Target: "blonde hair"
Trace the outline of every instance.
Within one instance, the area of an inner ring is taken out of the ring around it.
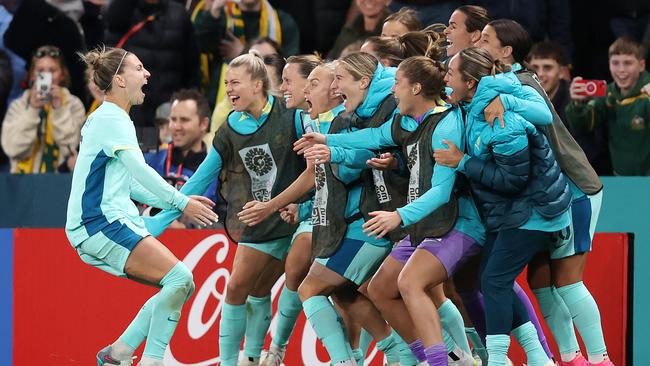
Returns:
[[[264,95],[268,95],[271,86],[271,82],[263,59],[257,52],[251,50],[249,53],[240,55],[231,61],[228,66],[229,68],[240,67],[244,67],[246,71],[250,76],[252,80],[258,80],[262,81]]]
[[[355,52],[344,57],[338,60],[339,64],[352,75],[355,80],[359,80],[363,77],[367,77],[372,80],[375,71],[376,71],[378,64],[378,60],[373,56],[364,52]]]

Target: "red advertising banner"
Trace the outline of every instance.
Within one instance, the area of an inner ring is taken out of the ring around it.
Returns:
[[[127,280],[114,277],[83,263],[69,244],[62,229],[15,229],[14,234],[14,330],[13,335],[14,365],[89,365],[94,363],[95,353],[118,337],[143,304],[157,290]],[[215,365],[218,360],[218,326],[224,298],[225,284],[228,280],[236,248],[222,231],[182,230],[169,230],[160,238],[193,272],[197,289],[183,308],[182,317],[165,357],[165,364],[169,366],[180,365],[204,366]],[[627,310],[627,234],[599,234],[594,245],[596,249],[587,267],[586,282],[600,306],[609,352],[616,365],[624,365]],[[285,364],[289,366],[306,365],[313,366],[328,365],[329,357],[302,313],[289,343]],[[373,348],[368,356],[367,365],[383,365],[383,355]],[[274,312],[283,283],[282,278],[274,287],[272,293]],[[513,345],[512,357],[518,365],[525,361]],[[270,327],[274,330],[275,317]],[[546,328],[548,340],[552,338]]]

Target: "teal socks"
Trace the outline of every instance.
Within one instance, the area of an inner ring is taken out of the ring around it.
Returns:
[[[498,334],[496,335],[487,335],[486,338],[487,348],[489,360],[489,366],[505,366],[507,354],[510,342],[510,336],[506,334]]]
[[[303,302],[303,308],[307,318],[319,339],[322,341],[330,356],[332,365],[333,363],[351,360],[355,360],[354,356],[340,318],[333,306],[325,296],[314,296]]]
[[[377,341],[377,348],[385,354],[386,358],[388,364],[399,363],[400,361],[400,346],[393,335],[396,334],[394,331],[385,338],[381,340]]]
[[[600,315],[598,307],[592,296],[582,281],[573,284],[557,288],[557,291],[563,300],[569,310],[578,331],[585,344],[589,356],[593,355],[599,357],[607,353],[603,335]]]
[[[263,348],[266,335],[270,325],[272,317],[271,296],[261,297],[255,297],[249,295],[246,302],[247,317],[247,321],[245,333],[244,352],[247,357],[260,358],[262,348]]]
[[[442,328],[446,330],[453,340],[454,343],[463,351],[471,355],[471,351],[469,345],[465,332],[464,322],[462,316],[457,308],[449,298],[437,309],[441,320]],[[444,345],[447,345],[446,341]]]
[[[359,338],[359,349],[362,351],[364,358],[367,353],[371,343],[372,343],[373,339],[373,337],[363,328],[361,328],[361,330]]]
[[[298,293],[289,289],[285,285],[282,291],[278,302],[277,323],[275,333],[273,337],[273,344],[279,347],[285,347],[288,342],[295,325],[297,319],[302,309],[302,305]]]
[[[219,353],[222,366],[236,366],[238,361],[239,352],[242,339],[245,333],[247,322],[247,317],[246,304],[238,305],[231,305],[224,302],[222,309],[219,333]]]
[[[150,327],[150,323],[154,304],[157,301],[158,293],[147,300],[135,317],[124,332],[119,338],[121,341],[132,349],[131,354],[132,355],[134,350],[137,349],[146,338]],[[130,355],[127,355],[126,352],[118,352],[119,354],[114,354],[110,355],[118,359],[123,360],[129,358],[130,360]]]
[[[411,350],[409,346],[399,334],[393,329],[392,331],[392,335],[398,345],[399,351],[399,361],[401,365],[415,365],[419,362],[418,360]]]
[[[541,312],[555,339],[559,349],[560,354],[574,354],[580,351],[579,345],[576,337],[571,314],[564,301],[560,296],[555,288],[546,287],[532,290],[538,302]]]
[[[363,352],[361,348],[357,348],[352,351],[355,360],[358,366],[362,366],[364,365],[365,357]]]
[[[467,337],[472,344],[472,347],[476,352],[481,359],[483,364],[487,365],[488,355],[484,345],[476,329],[472,327],[467,327],[469,328],[465,328],[465,333]]]
[[[191,294],[194,289],[193,277],[191,271],[180,261],[160,280],[161,289],[152,302],[151,315],[147,340],[144,350],[143,355],[155,359],[162,359],[166,348],[174,332],[179,321],[182,307],[184,303]]]
[[[448,354],[449,353],[453,352],[455,348],[456,350],[456,345],[453,339],[449,333],[443,327],[442,331],[443,341]]]
[[[511,331],[526,353],[527,357],[527,364],[531,366],[544,366],[550,361],[541,344],[536,330],[532,322],[529,321]]]

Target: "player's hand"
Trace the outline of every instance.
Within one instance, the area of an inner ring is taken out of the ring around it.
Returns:
[[[366,161],[367,165],[374,169],[382,170],[386,171],[391,170],[398,170],[398,161],[393,154],[389,153],[382,153],[377,159],[377,156]]]
[[[194,223],[203,227],[210,225],[218,221],[218,215],[212,211],[214,204],[211,200],[202,196],[191,195],[187,205],[183,211],[183,214]]]
[[[448,167],[457,168],[464,155],[458,148],[454,143],[448,140],[443,140],[443,143],[450,147],[447,149],[438,149],[434,150],[434,158],[437,164],[443,165]]]
[[[369,213],[372,218],[363,224],[363,232],[370,236],[374,236],[378,239],[384,237],[388,233],[398,227],[402,221],[401,217],[397,211],[374,211]]]
[[[641,88],[640,92],[643,93],[644,93],[649,96],[650,96],[650,83],[647,84]]]
[[[331,160],[331,151],[329,147],[325,145],[321,144],[317,144],[306,150],[305,149],[304,155],[305,159],[313,161],[318,164],[325,163],[329,163]]]
[[[280,209],[280,216],[283,220],[289,224],[294,225],[298,223],[298,207],[300,207],[296,204],[290,204],[284,208]]]
[[[302,136],[299,140],[294,143],[294,149],[299,155],[304,154],[306,150],[312,147],[317,144],[326,144],[326,139],[325,135],[318,133],[307,133]]]
[[[488,123],[492,128],[497,117],[499,119],[501,128],[505,128],[504,116],[505,110],[499,95],[492,100],[484,110],[484,116],[487,123]]]
[[[250,226],[256,225],[264,220],[276,211],[268,202],[250,201],[244,205],[243,209],[237,214],[240,221]]]

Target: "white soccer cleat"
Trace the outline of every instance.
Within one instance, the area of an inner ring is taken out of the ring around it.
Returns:
[[[260,362],[260,360],[259,358],[247,357],[242,358],[244,359],[239,360],[237,365],[240,366],[259,366]]]
[[[448,354],[448,366],[476,366],[475,359],[471,355],[457,349],[458,353],[452,352]]]
[[[279,347],[273,344],[272,343],[267,354],[263,361],[260,364],[260,366],[282,366],[286,350],[286,347]]]

